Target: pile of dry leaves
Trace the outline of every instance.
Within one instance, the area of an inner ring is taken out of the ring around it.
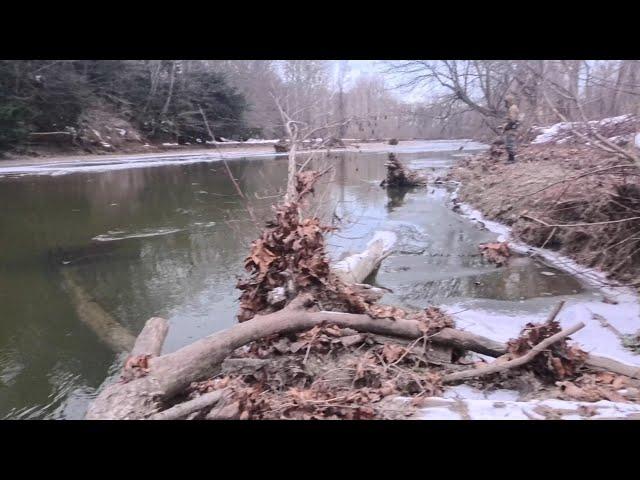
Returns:
[[[491,242],[489,243],[480,244],[479,248],[482,254],[483,258],[492,263],[496,264],[496,266],[502,266],[507,263],[510,256],[510,251],[507,242]]]
[[[300,211],[305,197],[313,192],[313,186],[320,174],[312,171],[298,173],[296,188],[299,200],[275,206],[275,220],[268,222],[260,237],[252,243],[250,253],[245,262],[245,269],[250,273],[249,278],[239,281],[236,288],[241,289],[239,321],[249,320],[257,313],[267,313],[281,308],[297,294],[314,289],[327,283],[329,279],[329,265],[325,252],[324,234],[333,228],[322,224],[318,218],[301,218]],[[274,291],[280,292],[278,296],[272,295]]]

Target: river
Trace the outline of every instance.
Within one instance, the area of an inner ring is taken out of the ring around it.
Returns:
[[[149,162],[139,165],[114,162],[18,169],[0,171],[0,419],[82,419],[87,405],[105,379],[118,373],[123,357],[81,316],[62,272],[69,274],[90,300],[134,336],[151,316],[167,317],[171,328],[163,351],[172,351],[201,337],[234,324],[239,292],[234,288],[250,244],[258,232],[220,161],[190,156],[187,160]],[[310,163],[335,167],[319,184],[316,194],[318,213],[328,220],[340,219],[343,227],[328,239],[331,257],[336,258],[361,250],[376,230],[392,230],[399,236],[394,253],[383,264],[372,283],[392,290],[382,301],[414,308],[439,303],[452,310],[544,314],[558,298],[590,298],[595,295],[570,275],[525,257],[504,268],[497,268],[480,257],[477,244],[497,239],[497,235],[453,211],[450,202],[451,187],[435,185],[403,192],[383,190],[378,184],[385,175],[386,152],[336,152]],[[278,193],[284,186],[287,168],[286,157],[273,155],[229,160],[229,166],[260,221],[269,219]],[[437,141],[393,147],[404,164],[438,177],[459,157],[483,146],[465,141]]]

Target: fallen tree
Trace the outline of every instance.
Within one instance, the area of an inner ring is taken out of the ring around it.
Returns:
[[[363,282],[373,272],[378,268],[380,264],[386,257],[392,253],[391,248],[396,241],[396,235],[392,232],[376,232],[373,239],[369,242],[366,249],[361,253],[353,255],[331,265],[331,269],[338,278],[346,283],[358,284]]]
[[[76,276],[72,270],[62,268],[61,275],[63,279],[64,285],[68,292],[74,308],[79,319],[93,331],[98,337],[103,342],[116,352],[127,352],[131,351],[137,339],[132,334],[107,312],[102,307],[81,285],[77,280]]]
[[[368,315],[323,311],[310,311],[310,296],[302,296],[293,301],[284,309],[268,315],[257,315],[252,319],[204,338],[175,352],[158,357],[149,357],[145,375],[130,381],[116,383],[106,387],[91,405],[87,414],[87,419],[141,419],[155,413],[166,402],[170,400],[195,381],[213,376],[224,359],[237,349],[251,342],[276,334],[280,335],[308,330],[317,325],[330,324],[359,331],[403,338],[416,339],[425,336],[424,327],[418,320],[397,320],[373,318]],[[505,352],[505,346],[486,338],[449,328],[445,328],[429,338],[435,343],[495,356]],[[141,334],[137,342],[145,342]]]

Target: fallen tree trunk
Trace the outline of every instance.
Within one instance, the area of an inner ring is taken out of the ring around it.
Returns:
[[[396,241],[396,236],[393,232],[379,231],[374,234],[373,239],[369,242],[365,251],[361,253],[353,255],[331,265],[332,272],[345,283],[357,284],[362,282],[377,269],[382,261],[391,253],[391,249]]]
[[[295,300],[284,309],[268,315],[257,315],[252,319],[211,335],[169,354],[149,359],[147,375],[124,383],[118,383],[107,386],[89,407],[86,419],[135,419],[145,418],[157,411],[161,405],[185,389],[193,382],[215,375],[224,359],[236,349],[250,342],[275,334],[284,334],[304,331],[322,323],[332,324],[364,332],[415,339],[422,337],[424,333],[418,321],[408,320],[375,319],[363,314],[352,314],[322,311],[311,311],[304,309],[308,297],[303,297]],[[446,328],[429,338],[435,343],[466,349],[497,356],[502,353],[498,350],[502,345],[489,339],[453,329]]]
[[[396,337],[417,339],[425,335],[418,321],[406,320],[375,319],[366,315],[321,311],[310,311],[305,309],[309,297],[299,297],[284,309],[268,315],[259,315],[250,320],[204,338],[175,352],[150,359],[146,376],[124,383],[108,385],[89,407],[86,419],[142,419],[154,414],[168,401],[189,386],[192,382],[208,378],[216,374],[222,361],[236,349],[248,343],[271,335],[292,333],[307,330],[319,324],[328,323],[359,331]],[[506,345],[478,335],[450,328],[446,328],[429,338],[434,343],[472,351],[496,357],[506,354]],[[638,368],[609,359],[588,355],[585,365],[625,375],[638,378]]]
[[[167,320],[159,317],[153,317],[147,321],[145,325],[136,340],[130,355],[133,356],[148,355],[152,357],[160,355],[164,342],[168,333],[168,328],[169,328]]]
[[[79,319],[84,323],[107,345],[117,352],[130,352],[133,348],[137,338],[132,334],[100,306],[84,289],[76,280],[72,271],[68,269],[62,269],[61,274],[66,288],[69,293],[73,306]]]
[[[593,355],[590,354],[585,363],[590,367],[597,370],[607,371],[630,377],[633,379],[640,379],[640,367],[632,365],[628,365],[609,358]]]

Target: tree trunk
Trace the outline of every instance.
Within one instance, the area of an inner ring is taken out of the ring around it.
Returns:
[[[393,232],[384,232],[378,231],[369,243],[366,250],[361,253],[349,256],[341,261],[332,264],[331,269],[344,283],[363,283],[366,278],[379,267],[380,263],[391,253],[391,248],[397,239]]]
[[[173,61],[170,76],[170,81],[168,93],[165,103],[162,109],[161,114],[163,116],[167,114],[170,104],[172,98],[174,85],[175,81],[175,77],[176,61]]]
[[[68,269],[62,269],[61,272],[65,287],[69,294],[74,308],[79,319],[84,323],[107,345],[117,352],[130,352],[134,346],[136,339],[131,333],[109,314],[86,292],[76,280],[74,273]]]

